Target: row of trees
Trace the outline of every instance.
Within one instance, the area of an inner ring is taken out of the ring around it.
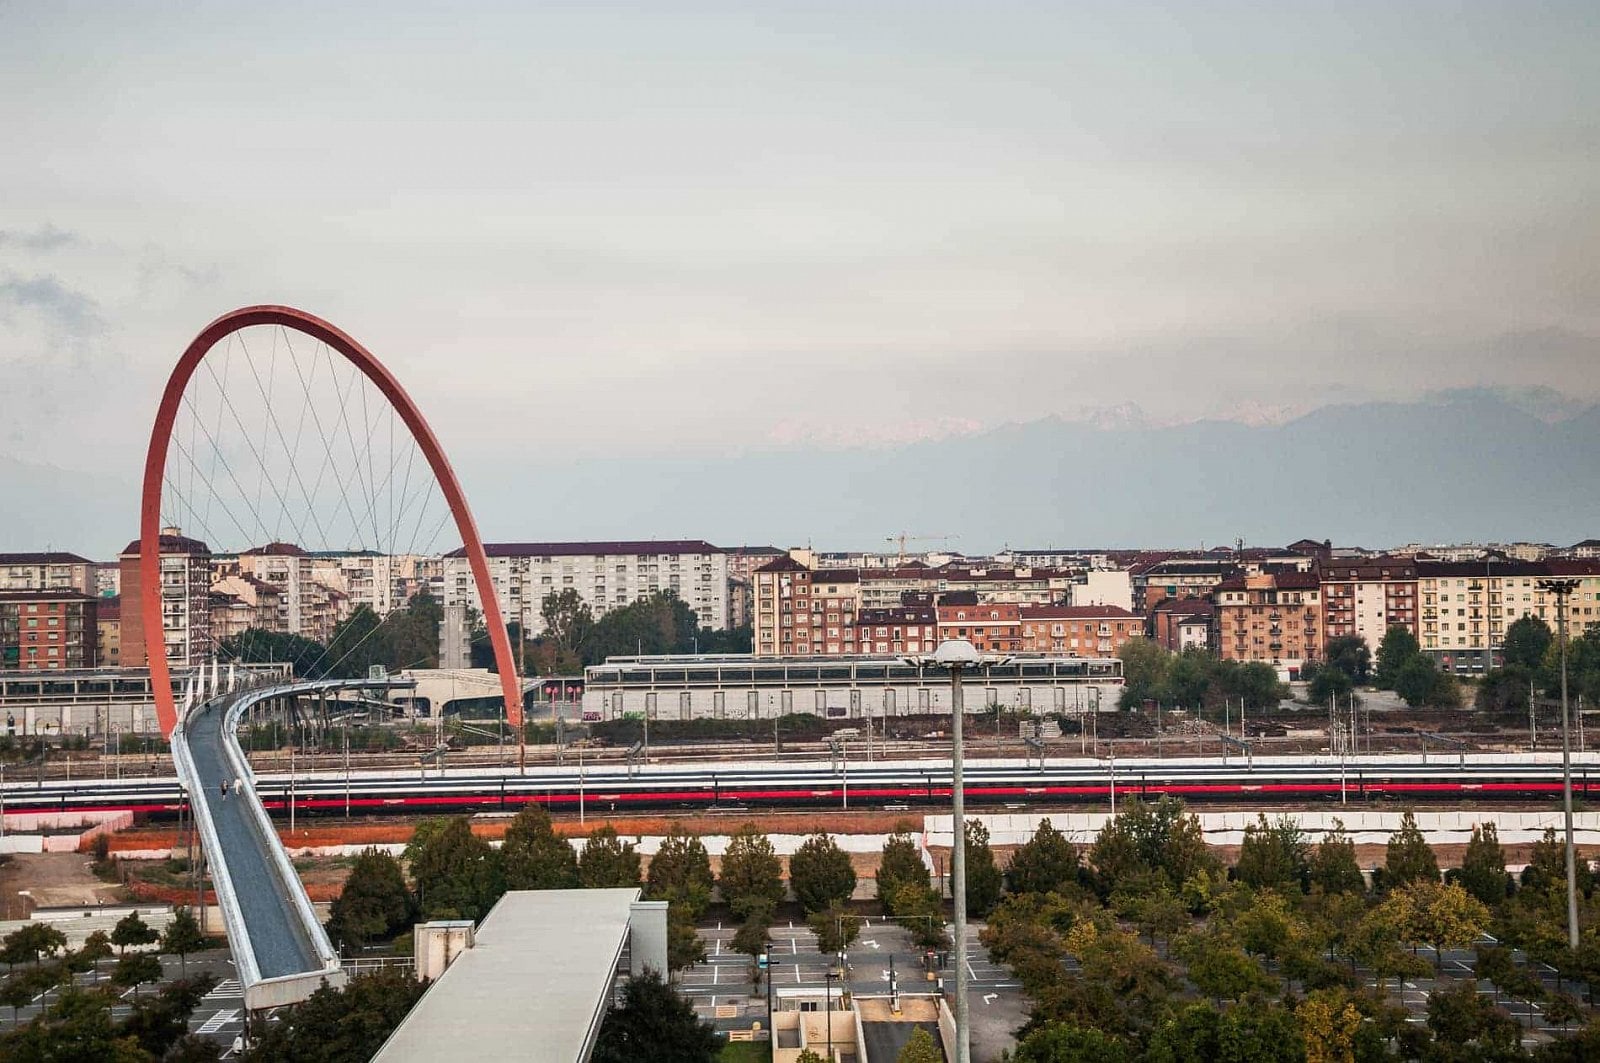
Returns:
[[[750,653],[751,633],[749,627],[728,630],[700,627],[696,613],[671,590],[658,591],[598,617],[575,589],[567,588],[547,595],[540,604],[544,633],[525,644],[529,673],[543,675],[571,675],[581,672],[584,666],[603,662],[607,657],[639,653],[654,654],[689,653]],[[494,667],[486,633],[475,634],[473,652],[476,666]],[[515,624],[511,625],[514,644],[520,636]]]
[[[1546,963],[1590,986],[1600,982],[1592,875],[1585,869],[1585,944],[1575,954],[1564,947],[1563,849],[1552,831],[1536,847],[1520,880],[1510,876],[1492,823],[1475,830],[1461,867],[1441,877],[1435,855],[1409,813],[1391,839],[1370,887],[1357,862],[1353,843],[1340,826],[1314,845],[1292,820],[1261,817],[1247,829],[1234,866],[1225,867],[1180,802],[1164,798],[1156,803],[1129,802],[1082,853],[1047,824],[1014,855],[1006,874],[1007,892],[992,908],[981,938],[996,958],[1011,965],[1033,1002],[1016,1063],[1066,1063],[1083,1060],[1394,1060],[1454,1061],[1526,1058],[1517,1022],[1496,1005],[1501,996],[1540,1001],[1547,1022],[1571,1023],[1584,1012],[1574,995],[1549,992],[1527,962]],[[1448,950],[1470,950],[1489,993],[1479,993],[1473,979],[1442,983],[1430,998],[1425,1024],[1417,1025],[1385,993],[1389,980],[1434,973]],[[1539,1059],[1584,1059],[1600,1047],[1600,1029],[1590,1028],[1540,1051]]]
[[[1288,694],[1272,666],[1263,662],[1241,662],[1221,659],[1212,653],[1194,647],[1174,655],[1152,640],[1140,637],[1128,640],[1117,652],[1123,663],[1125,686],[1121,701],[1121,708],[1136,707],[1148,700],[1186,708],[1222,707],[1224,701],[1244,703],[1252,709],[1274,708]]]
[[[356,948],[393,937],[409,929],[417,919],[482,919],[506,890],[628,887],[640,884],[641,860],[633,845],[621,841],[612,827],[604,827],[589,836],[580,855],[556,832],[546,809],[530,803],[511,820],[499,850],[472,832],[467,817],[431,819],[419,824],[403,855],[412,880],[408,883],[400,862],[383,850],[370,848],[357,856],[340,897],[333,903],[327,928],[331,939],[346,948]]]
[[[369,606],[362,605],[336,627],[327,645],[299,635],[253,628],[220,641],[219,659],[247,663],[291,663],[297,676],[308,678],[356,678],[365,676],[372,665],[382,665],[390,670],[438,667],[439,627],[443,617],[442,604],[425,591],[420,591],[403,607],[381,618]]]
[[[1523,617],[1510,625],[1505,636],[1502,666],[1487,673],[1479,684],[1476,701],[1477,707],[1486,711],[1525,710],[1530,691],[1537,691],[1547,697],[1557,697],[1560,691],[1560,647],[1555,633],[1545,621],[1534,617]],[[1568,663],[1569,693],[1575,699],[1581,697],[1593,704],[1600,696],[1600,624],[1582,624],[1569,622]]]
[[[178,955],[186,973],[186,956],[208,944],[188,908],[179,908],[165,931],[159,934],[134,912],[118,922],[110,934],[95,930],[78,950],[68,950],[66,937],[55,925],[28,923],[0,940],[0,961],[8,965],[8,974],[0,986],[0,1005],[12,1008],[13,1029],[0,1036],[0,1058],[19,1061],[114,1060],[119,1062],[217,1060],[220,1050],[214,1041],[187,1035],[189,1016],[217,981],[209,976],[176,979],[147,997],[140,988],[164,977],[159,955],[143,949],[158,942],[163,951]],[[77,975],[98,971],[102,961],[117,957],[105,982],[87,986],[77,985]],[[37,1014],[24,1024],[18,1022],[20,1009],[46,997]],[[131,1011],[121,1018],[112,1010],[131,1005]],[[121,995],[132,989],[131,1002]]]

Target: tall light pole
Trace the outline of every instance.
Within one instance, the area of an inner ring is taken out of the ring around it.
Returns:
[[[1575,952],[1579,945],[1579,934],[1576,893],[1572,787],[1571,781],[1568,694],[1567,604],[1569,598],[1578,588],[1579,580],[1569,579],[1539,579],[1537,587],[1555,596],[1557,605],[1558,632],[1561,654],[1561,704],[1562,750],[1568,932],[1569,948]]]
[[[1006,663],[1010,656],[982,656],[970,641],[964,640],[948,640],[941,643],[931,658],[914,657],[904,659],[919,670],[930,664],[950,672],[952,688],[952,841],[951,871],[954,918],[954,950],[956,957],[955,1015],[956,1043],[955,1063],[970,1063],[970,1029],[967,994],[968,981],[966,951],[967,927],[964,798],[963,699],[962,680],[964,672],[980,667]]]

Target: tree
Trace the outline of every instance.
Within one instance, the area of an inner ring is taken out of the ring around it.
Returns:
[[[800,1055],[796,1058],[795,1063],[827,1063],[822,1056],[808,1048],[801,1051]]]
[[[416,887],[418,909],[424,919],[447,918],[481,920],[504,892],[499,856],[487,842],[473,834],[466,817],[451,817],[423,832],[419,825],[420,845],[417,836],[407,848],[411,874]]]
[[[1305,1041],[1307,1063],[1354,1063],[1356,1038],[1363,1021],[1361,1013],[1343,994],[1324,990],[1310,994],[1296,1010]]]
[[[1164,648],[1152,640],[1141,637],[1127,639],[1117,651],[1117,655],[1123,662],[1124,688],[1119,707],[1126,709],[1138,707],[1143,701],[1158,699],[1165,691],[1167,675],[1173,656]]]
[[[146,952],[125,953],[118,961],[111,974],[111,983],[120,988],[133,988],[137,997],[137,987],[146,982],[159,981],[162,976],[162,969],[158,955]]]
[[[1115,889],[1132,890],[1156,887],[1156,878],[1164,878],[1168,886],[1177,891],[1196,873],[1216,869],[1217,859],[1207,846],[1197,818],[1186,811],[1182,801],[1164,795],[1153,803],[1132,798],[1126,799],[1119,814],[1104,824],[1089,852],[1088,859],[1093,868],[1095,887],[1105,897]]]
[[[18,1008],[31,1004],[39,991],[36,987],[31,976],[34,972],[14,970],[0,986],[0,1006],[9,1006],[13,1012],[13,1026],[19,1025]]]
[[[263,1024],[261,1041],[244,1056],[247,1063],[362,1063],[373,1058],[428,986],[405,972],[391,967],[351,978],[343,988],[321,987],[304,1001],[279,1012],[275,1023]]]
[[[44,923],[28,923],[9,934],[0,943],[0,961],[11,965],[30,963],[37,965],[42,957],[51,956],[65,948],[66,940],[64,933],[54,926]]]
[[[186,977],[186,957],[188,952],[204,948],[207,942],[190,908],[180,905],[174,912],[172,919],[162,936],[161,945],[164,952],[179,954],[181,970]]]
[[[919,1026],[915,1028],[911,1036],[896,1057],[895,1063],[943,1063],[943,1055],[927,1030]]]
[[[1374,681],[1380,689],[1399,690],[1398,684],[1401,670],[1421,653],[1420,646],[1416,637],[1409,629],[1401,626],[1392,626],[1387,631],[1380,644],[1377,654]]]
[[[1275,984],[1257,961],[1249,956],[1226,934],[1213,931],[1187,935],[1177,943],[1178,955],[1185,961],[1189,979],[1202,994],[1215,1000],[1237,1000],[1254,991],[1268,992]]]
[[[330,937],[342,946],[357,948],[394,935],[409,925],[413,912],[413,901],[399,863],[391,854],[370,846],[357,855],[340,894],[331,905],[327,931]]]
[[[1347,698],[1354,689],[1354,683],[1344,671],[1330,666],[1316,668],[1308,684],[1307,696],[1310,701],[1316,704],[1326,704],[1331,700],[1339,702]],[[1314,662],[1307,662],[1307,668]]]
[[[1520,618],[1509,625],[1504,635],[1503,656],[1505,667],[1531,671],[1537,669],[1544,663],[1546,655],[1554,641],[1554,635],[1547,623],[1541,619],[1529,615]]]
[[[1169,940],[1174,934],[1188,926],[1190,922],[1189,912],[1182,899],[1168,888],[1164,886],[1158,889],[1132,899],[1129,905],[1129,914],[1137,928],[1148,937],[1152,945],[1158,937]]]
[[[818,951],[824,954],[831,954],[843,951],[857,938],[862,922],[861,918],[846,911],[842,906],[836,904],[826,909],[810,913],[807,922],[818,938]]]
[[[579,672],[584,662],[580,652],[594,626],[593,612],[574,588],[565,588],[545,596],[541,604],[541,617],[544,623],[545,637],[553,643],[557,652],[556,666],[562,674]]]
[[[944,929],[943,912],[940,896],[930,887],[903,882],[892,896],[889,904],[894,916],[906,925],[915,943],[922,948],[942,949],[948,947],[949,941]]]
[[[121,1023],[117,1032],[136,1041],[138,1046],[155,1059],[168,1060],[168,1051],[186,1035],[190,1017],[206,995],[217,986],[218,980],[212,975],[203,975],[194,979],[181,979],[167,984],[152,996],[136,1000],[132,1013]],[[212,1059],[216,1058],[214,1042]]]
[[[1390,838],[1386,845],[1385,884],[1390,890],[1420,881],[1438,882],[1439,874],[1436,857],[1417,825],[1413,812],[1407,809],[1403,814],[1400,828]]]
[[[1477,991],[1474,979],[1451,982],[1441,982],[1429,995],[1426,1022],[1437,1044],[1461,1048],[1473,1046],[1486,1050],[1482,1055],[1475,1053],[1470,1057],[1454,1055],[1445,1058],[1485,1058],[1498,1059],[1513,1058],[1519,1047],[1521,1030],[1516,1021],[1484,999]]]
[[[911,885],[927,891],[930,887],[930,875],[921,853],[908,828],[897,825],[897,830],[885,840],[875,882],[878,896],[888,916],[902,914],[894,910],[892,901],[903,885]]]
[[[649,863],[646,892],[652,900],[666,900],[684,909],[691,923],[701,915],[710,901],[713,883],[708,853],[701,841],[684,833],[681,827],[674,826],[662,843]]]
[[[669,968],[672,972],[705,960],[704,943],[697,932],[691,910],[682,902],[669,902],[667,927],[668,961]]]
[[[638,886],[641,878],[641,859],[633,844],[621,842],[614,827],[606,825],[590,835],[584,845],[578,861],[580,884],[585,888],[613,888]]]
[[[759,903],[748,909],[744,919],[731,942],[732,950],[750,956],[753,983],[759,988],[759,969],[755,960],[769,949],[772,909],[763,903]]]
[[[999,900],[1002,890],[1002,877],[989,844],[990,833],[980,820],[973,819],[966,822],[964,831],[966,894],[967,906],[971,913],[980,918],[988,913]]]
[[[1256,889],[1301,890],[1308,875],[1308,845],[1305,835],[1296,822],[1286,815],[1282,815],[1270,825],[1263,812],[1255,823],[1246,827],[1235,871],[1239,880]]]
[[[1040,893],[1059,892],[1076,881],[1079,865],[1079,855],[1076,847],[1054,828],[1047,817],[1040,824],[1032,838],[1014,851],[1007,870],[1010,888],[1017,893]]]
[[[1354,843],[1346,832],[1342,821],[1335,819],[1333,828],[1317,846],[1310,861],[1310,879],[1313,886],[1318,887],[1326,894],[1349,893],[1359,894],[1365,892],[1365,882],[1356,858]]]
[[[600,1030],[591,1059],[593,1063],[632,1063],[647,1059],[657,1063],[712,1063],[718,1054],[720,1041],[711,1025],[698,1019],[691,1005],[655,972],[648,971],[629,981],[623,992],[623,1003],[608,1014]]]
[[[1521,885],[1526,891],[1539,892],[1564,891],[1566,878],[1566,859],[1564,842],[1557,834],[1554,827],[1547,828],[1540,840],[1534,843],[1527,863],[1521,875]],[[1580,857],[1574,864],[1575,885],[1580,894],[1587,896],[1593,888],[1593,876],[1588,862]]]
[[[1459,875],[1460,884],[1473,897],[1483,904],[1492,907],[1506,900],[1508,882],[1503,850],[1498,840],[1496,825],[1492,822],[1474,826],[1471,837],[1464,853]]]
[[[770,913],[783,901],[785,894],[781,874],[781,863],[769,839],[752,824],[746,824],[732,835],[721,861],[721,873],[718,883],[724,900],[737,917],[746,918],[753,912],[764,910]]]
[[[797,898],[807,913],[822,911],[847,901],[854,891],[857,879],[850,859],[829,834],[819,832],[803,842],[789,860],[790,883]]]
[[[514,817],[506,832],[500,855],[507,889],[526,890],[571,889],[579,887],[578,859],[570,843],[556,834],[549,813],[537,803],[529,803]]]
[[[1371,653],[1365,639],[1358,635],[1335,637],[1327,642],[1324,652],[1326,667],[1337,670],[1348,678],[1354,685],[1363,685],[1369,681],[1371,666]]]
[[[145,923],[136,912],[131,912],[115,925],[110,940],[119,949],[119,955],[125,955],[128,947],[141,946],[155,943],[159,938],[159,933]]]
[[[1464,949],[1475,942],[1489,923],[1490,916],[1486,907],[1457,884],[1442,885],[1436,881],[1416,881],[1390,899],[1404,902],[1406,937],[1407,942],[1426,944],[1434,949],[1436,971],[1442,967],[1443,953],[1446,949]]]

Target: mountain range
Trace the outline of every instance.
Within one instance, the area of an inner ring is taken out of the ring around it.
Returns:
[[[1369,547],[1421,542],[1541,540],[1564,545],[1600,533],[1600,496],[1591,485],[1600,461],[1600,406],[1549,419],[1495,392],[1467,390],[1414,401],[1329,405],[1277,425],[1211,421],[1154,427],[1123,420],[1096,423],[1050,418],[934,441],[884,448],[735,450],[706,459],[652,455],[571,463],[549,454],[456,462],[486,540],[703,537],[721,545],[812,543],[823,549],[881,549],[892,534],[959,536],[942,545],[976,554],[1010,546],[1193,546],[1229,543],[1281,544],[1304,536]],[[0,550],[65,549],[104,559],[137,534],[137,486],[131,469],[128,479],[0,459]]]

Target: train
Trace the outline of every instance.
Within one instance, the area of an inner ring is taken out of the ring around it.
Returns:
[[[639,810],[734,811],[748,809],[839,807],[902,810],[947,806],[951,790],[949,762],[923,760],[866,763],[754,761],[680,766],[605,766],[541,768],[520,774],[514,769],[424,769],[261,776],[256,787],[269,811],[286,812],[291,799],[298,814],[355,815],[512,812],[534,801],[558,813],[618,814]],[[976,761],[966,767],[966,800],[974,805],[1106,807],[1112,796],[1153,798],[1166,793],[1193,802],[1296,804],[1334,801],[1371,802],[1550,800],[1562,791],[1560,757],[1545,754],[1440,756],[1386,755],[1340,761],[1328,757],[1132,760],[1061,759],[1031,764],[1020,761]],[[177,817],[184,799],[176,779],[6,782],[0,807],[7,813],[123,810],[156,820]],[[1600,793],[1600,755],[1577,755],[1572,781],[1576,794]]]

